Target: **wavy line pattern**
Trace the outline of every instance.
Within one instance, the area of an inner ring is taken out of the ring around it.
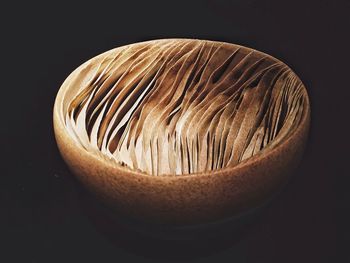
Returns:
[[[174,175],[198,173],[235,165],[267,148],[275,147],[297,126],[302,115],[305,99],[302,83],[286,65],[260,53],[235,46],[230,47],[214,42],[199,40],[162,40],[127,46],[104,56],[92,69],[88,70],[89,80],[84,83],[67,103],[65,117],[66,127],[73,138],[87,150],[106,156],[120,164],[153,175],[174,174]],[[79,73],[87,75],[86,71]]]

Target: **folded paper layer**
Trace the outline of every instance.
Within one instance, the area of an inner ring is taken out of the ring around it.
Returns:
[[[301,82],[286,65],[266,55],[235,46],[215,45],[211,41],[193,40],[162,40],[126,46],[104,54],[88,63],[70,83],[71,91],[66,94],[63,107],[66,127],[73,139],[86,150],[105,156],[112,161],[152,175],[172,174],[176,175],[198,173],[236,165],[266,149],[275,147],[291,133],[298,125],[305,106],[306,93]]]

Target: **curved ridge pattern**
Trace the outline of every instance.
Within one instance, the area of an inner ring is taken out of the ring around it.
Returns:
[[[81,81],[73,97],[66,101],[65,123],[70,135],[86,150],[97,153],[120,164],[152,175],[197,173],[236,165],[242,161],[255,155],[263,149],[275,147],[297,126],[302,115],[305,99],[305,95],[302,83],[286,65],[261,53],[232,45],[228,46],[214,42],[198,40],[161,40],[126,46],[100,56],[99,60],[87,65],[79,74],[83,77],[89,76],[88,81]],[[78,83],[69,83],[73,86]]]

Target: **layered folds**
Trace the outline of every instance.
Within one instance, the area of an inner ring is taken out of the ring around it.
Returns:
[[[76,78],[69,83],[71,92],[67,92],[64,104],[64,115],[66,127],[73,139],[85,149],[104,157],[119,165],[124,165],[151,175],[176,175],[198,173],[234,166],[264,150],[275,147],[297,127],[303,112],[306,95],[301,82],[286,65],[266,55],[234,45],[221,44],[209,41],[184,39],[154,41],[126,46],[106,53],[91,61],[79,72]]]

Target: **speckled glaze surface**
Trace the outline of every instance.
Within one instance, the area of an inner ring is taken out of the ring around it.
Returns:
[[[197,173],[174,175],[151,176],[140,171],[110,162],[100,156],[83,149],[75,142],[67,131],[62,114],[62,103],[67,95],[68,83],[78,75],[85,67],[86,63],[74,71],[62,85],[57,95],[53,115],[55,136],[61,155],[71,170],[85,186],[112,207],[128,216],[155,223],[173,224],[177,225],[200,224],[217,221],[234,216],[259,206],[274,195],[286,182],[300,161],[307,139],[310,120],[310,107],[305,88],[303,87],[306,96],[304,108],[298,126],[275,147],[263,149],[253,156],[244,160],[233,166],[229,166],[214,170]],[[237,45],[219,42],[209,42],[230,49],[237,49]],[[276,59],[259,51],[255,51],[256,56],[266,57],[270,60],[281,62]],[[249,48],[239,47],[246,52],[251,52]],[[97,60],[99,56],[89,61]]]

